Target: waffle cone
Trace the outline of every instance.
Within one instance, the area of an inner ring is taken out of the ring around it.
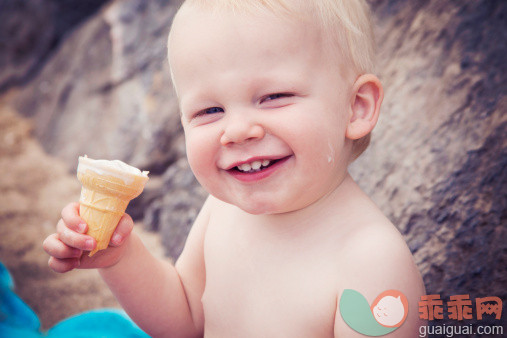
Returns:
[[[90,252],[89,256],[94,255],[97,251],[108,248],[111,237],[114,231],[125,211],[130,201],[141,193],[148,178],[146,177],[132,175],[132,179],[127,184],[121,179],[113,176],[101,175],[90,170],[88,170],[77,175],[82,185],[80,200],[80,216],[84,219],[88,226],[88,230],[87,234],[96,239],[97,245],[95,249]]]

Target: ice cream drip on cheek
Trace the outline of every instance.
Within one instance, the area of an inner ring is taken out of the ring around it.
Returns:
[[[336,153],[334,148],[333,147],[331,141],[328,141],[329,154],[328,152],[327,157],[327,162],[331,164],[332,163],[334,162],[335,157]]]

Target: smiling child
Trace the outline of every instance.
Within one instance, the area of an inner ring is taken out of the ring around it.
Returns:
[[[363,336],[347,326],[339,312],[340,296],[345,289],[356,289],[370,302],[383,291],[394,288],[408,297],[408,314],[402,326],[387,337],[415,337],[419,324],[417,302],[424,293],[424,286],[411,254],[399,232],[357,185],[348,173],[348,166],[365,148],[378,118],[383,95],[381,83],[372,72],[374,48],[367,7],[362,1],[315,0],[186,0],[176,15],[169,38],[168,51],[173,81],[179,102],[189,164],[199,182],[210,194],[194,224],[182,253],[174,266],[154,259],[132,230],[132,221],[127,214],[121,219],[109,248],[90,258],[83,251],[92,250],[96,243],[87,244],[86,226],[78,214],[78,204],[73,203],[64,208],[56,233],[45,240],[44,247],[51,256],[49,264],[54,271],[65,272],[77,267],[97,268],[126,311],[139,326],[154,337],[343,337]]]

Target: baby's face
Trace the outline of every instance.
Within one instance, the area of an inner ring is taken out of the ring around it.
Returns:
[[[212,14],[204,10],[185,8],[177,16],[169,43],[169,57],[175,87],[179,98],[189,163],[196,177],[206,190],[216,197],[253,214],[288,212],[304,208],[330,193],[341,181],[345,175],[351,142],[345,139],[345,133],[350,114],[352,78],[345,79],[339,71],[337,55],[332,59],[327,52],[318,30],[310,24],[297,23],[268,14],[246,15],[223,13]]]

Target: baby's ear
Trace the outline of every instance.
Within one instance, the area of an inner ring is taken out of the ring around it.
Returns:
[[[358,77],[353,86],[350,113],[350,117],[346,132],[346,138],[353,140],[359,139],[369,134],[375,126],[378,120],[381,105],[383,98],[383,89],[379,79],[374,75],[370,74],[366,74]]]

